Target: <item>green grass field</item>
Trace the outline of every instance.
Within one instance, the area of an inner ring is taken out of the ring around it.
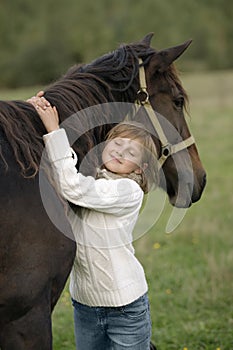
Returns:
[[[206,73],[187,75],[181,77],[185,87],[190,95],[190,117],[188,121],[197,143],[200,155],[208,175],[208,183],[202,199],[188,210],[182,222],[172,234],[165,234],[165,226],[171,210],[170,204],[166,203],[164,210],[155,226],[151,228],[149,232],[134,243],[138,257],[145,269],[149,285],[149,293],[153,326],[153,340],[159,350],[233,350],[233,309],[232,305],[233,287],[232,279],[233,275],[233,239],[232,234],[233,218],[232,214],[233,198],[232,178],[233,168],[233,71],[228,72]],[[53,334],[55,350],[70,350],[75,349],[73,330],[72,308],[70,302],[68,288],[66,287],[53,315]],[[8,91],[1,95],[0,99],[26,98],[38,90],[37,88],[19,91]]]

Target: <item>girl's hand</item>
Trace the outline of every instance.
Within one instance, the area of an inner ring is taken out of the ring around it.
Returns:
[[[44,106],[49,107],[50,105],[49,101],[48,101],[43,97],[44,93],[44,91],[40,91],[35,95],[37,96],[33,96],[25,101],[33,105],[35,109],[38,106],[36,105],[42,103]]]
[[[39,115],[48,133],[53,131],[59,129],[59,119],[57,110],[55,106],[53,108],[51,105],[49,106],[46,105],[47,100],[43,99],[45,100],[37,102],[36,108]]]
[[[53,108],[50,104],[49,101],[48,101],[43,97],[44,93],[43,91],[39,91],[36,96],[34,96],[26,101],[30,103],[34,106],[38,113],[48,133],[53,131],[59,129],[59,120],[58,113],[55,106]]]

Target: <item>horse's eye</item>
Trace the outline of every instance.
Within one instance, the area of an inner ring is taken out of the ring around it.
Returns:
[[[183,109],[184,103],[184,98],[183,97],[179,97],[179,98],[174,99],[174,103],[176,107],[181,109],[182,107]]]

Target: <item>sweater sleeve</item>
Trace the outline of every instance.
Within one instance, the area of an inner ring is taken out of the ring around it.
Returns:
[[[58,185],[58,189],[61,195],[67,200],[76,205],[95,210],[122,216],[122,210],[125,213],[135,207],[135,208],[141,206],[143,196],[143,192],[140,187],[135,181],[125,178],[115,180],[99,179],[97,180],[90,176],[84,176],[76,170],[77,156],[71,148],[65,131],[64,129],[60,129],[43,136],[48,155],[56,174]]]

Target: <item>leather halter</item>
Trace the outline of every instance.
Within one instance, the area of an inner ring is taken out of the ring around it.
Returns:
[[[188,137],[187,139],[180,142],[176,144],[170,144],[162,128],[158,118],[150,103],[149,99],[149,95],[147,89],[145,71],[143,64],[143,60],[139,59],[139,76],[140,88],[138,92],[137,91],[138,96],[141,95],[145,95],[144,101],[137,99],[136,103],[146,107],[146,111],[154,128],[158,135],[159,139],[161,143],[161,155],[158,160],[160,169],[161,168],[169,156],[189,147],[196,142],[193,136]]]

